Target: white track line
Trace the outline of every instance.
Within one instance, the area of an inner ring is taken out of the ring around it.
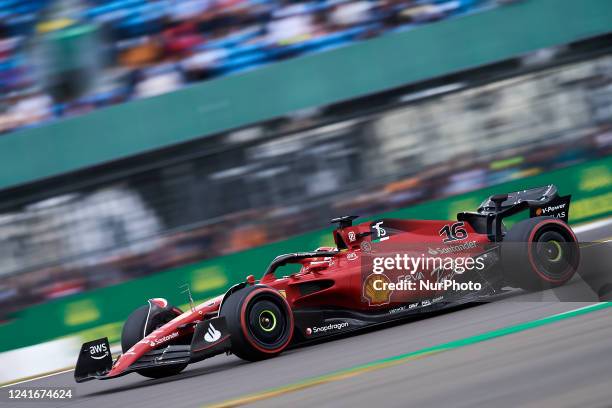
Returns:
[[[4,388],[13,386],[25,383],[42,379],[50,377],[57,375],[64,374],[75,370],[75,366],[71,368],[63,369],[63,370],[46,374],[23,380],[18,380],[15,382],[7,384],[0,386],[0,388]],[[119,355],[119,351],[113,351],[114,348],[120,350],[120,346],[114,344],[111,348],[111,353],[113,353],[113,360]]]
[[[608,302],[594,302],[596,303],[592,303],[586,306],[581,307],[567,311],[559,313],[550,316],[548,317],[553,317],[565,315],[573,313],[581,310],[588,309],[592,308],[600,303],[610,303]]]
[[[608,225],[612,225],[612,218],[607,218],[609,219],[606,219],[585,224],[574,227],[572,227],[573,231],[578,234],[589,231],[601,228]]]
[[[16,382],[4,385],[0,387],[1,388],[11,387],[17,385],[46,378],[74,371],[74,367],[69,369],[63,370],[61,371],[48,374]]]

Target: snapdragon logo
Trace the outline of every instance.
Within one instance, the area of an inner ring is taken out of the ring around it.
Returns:
[[[319,333],[325,333],[331,330],[335,331],[344,329],[345,328],[349,326],[348,322],[341,322],[339,323],[334,323],[324,326],[308,328],[306,330],[306,334],[309,335]]]

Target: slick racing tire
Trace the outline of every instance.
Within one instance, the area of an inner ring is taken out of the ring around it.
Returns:
[[[131,347],[147,335],[162,325],[168,322],[180,314],[179,308],[172,308],[171,312],[167,310],[152,316],[149,312],[149,305],[145,305],[136,309],[130,314],[123,327],[121,337],[121,345],[123,353],[127,352]],[[144,369],[136,371],[141,375],[150,378],[161,378],[178,374],[188,365],[184,364]],[[147,321],[147,318],[155,324],[147,328],[145,333],[145,325]]]
[[[509,281],[520,288],[531,291],[553,288],[564,284],[572,278],[578,267],[580,259],[579,245],[573,232],[567,224],[560,220],[553,217],[534,217],[515,224],[507,233],[502,244],[501,253],[504,274]]]
[[[277,291],[269,287],[259,285],[246,287],[230,295],[221,306],[220,315],[226,319],[227,327],[231,337],[231,352],[244,360],[256,361],[276,356],[280,353],[290,344],[294,329],[294,321],[291,309],[285,298]]]

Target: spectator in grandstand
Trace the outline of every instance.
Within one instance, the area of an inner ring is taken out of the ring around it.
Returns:
[[[330,23],[339,28],[346,28],[371,22],[375,17],[374,13],[375,3],[366,0],[356,1],[347,1],[349,0],[340,2],[332,8],[329,14],[329,19]]]
[[[161,37],[163,41],[164,51],[166,58],[178,58],[190,55],[192,50],[198,45],[205,42],[204,36],[198,32],[196,23],[192,22],[184,22],[182,23],[167,29],[162,33]]]
[[[315,14],[316,9],[314,3],[288,3],[279,9],[273,12],[271,21],[267,24],[266,29],[268,33],[267,39],[270,44],[281,45],[289,45],[299,43],[316,36],[323,28],[321,21],[318,21]]]
[[[169,17],[171,21],[182,21],[194,19],[202,15],[211,8],[214,3],[212,0],[171,0],[169,6],[170,6]]]
[[[5,115],[6,125],[8,129],[28,126],[47,121],[53,117],[53,102],[52,97],[39,90],[28,90],[12,99],[12,105],[8,109]]]
[[[182,74],[174,64],[167,64],[141,71],[142,78],[136,84],[134,95],[137,98],[151,97],[173,91],[180,88],[184,82]]]

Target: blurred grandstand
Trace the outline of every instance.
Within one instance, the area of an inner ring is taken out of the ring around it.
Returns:
[[[189,83],[253,69],[277,61],[301,55],[328,50],[389,32],[409,30],[422,24],[485,10],[511,1],[507,0],[325,0],[303,1],[261,0],[66,0],[0,0],[0,133],[38,125],[60,118],[83,114],[98,108],[134,99],[158,95],[175,90]]]

